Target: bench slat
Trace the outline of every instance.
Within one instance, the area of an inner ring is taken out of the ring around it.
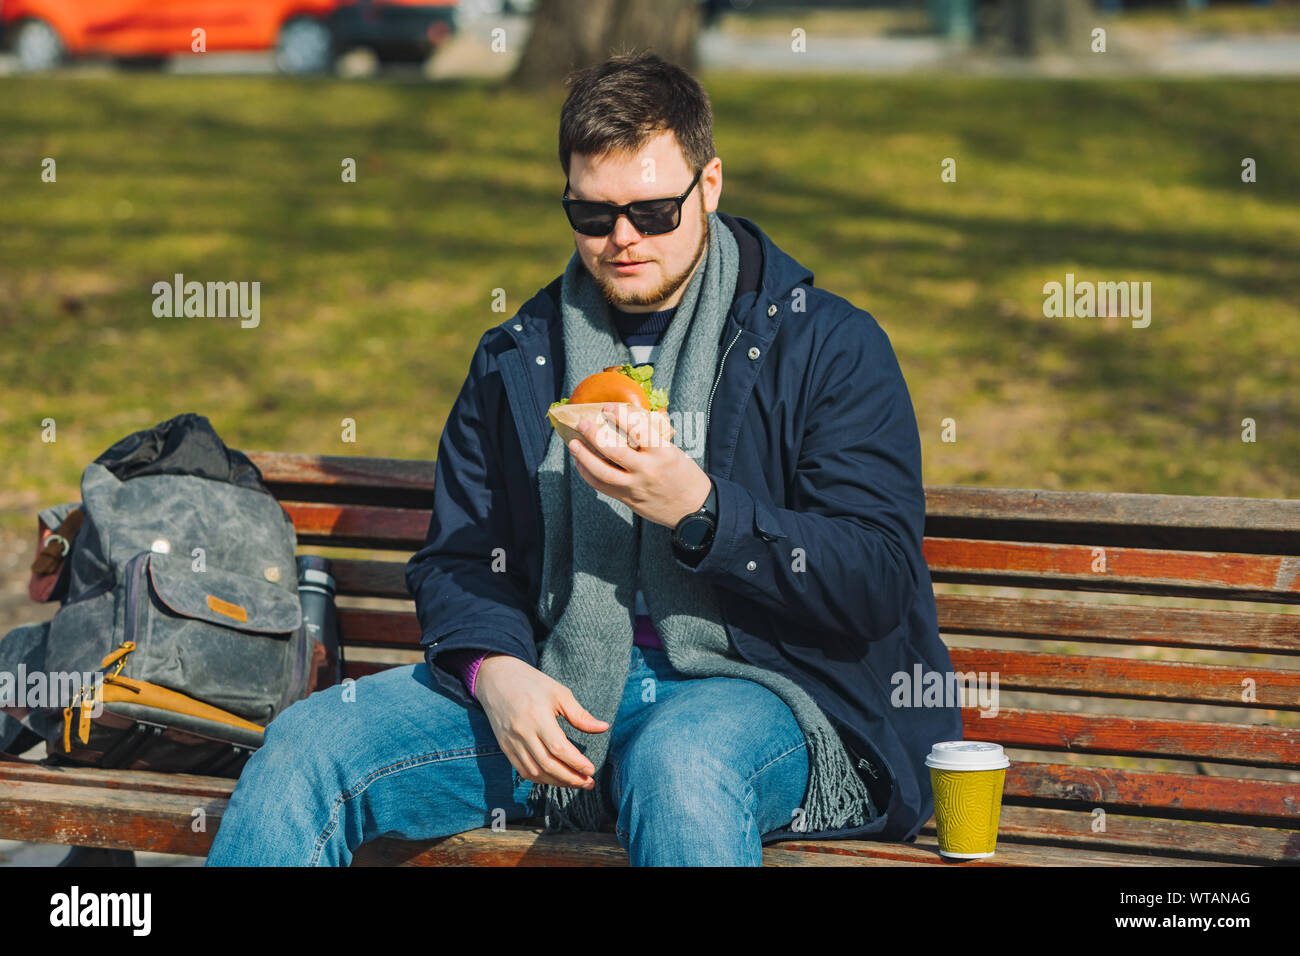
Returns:
[[[990,741],[1021,748],[1191,760],[1195,759],[1290,770],[1300,764],[1300,729],[1224,723],[1003,708],[993,718],[982,718],[976,708],[962,708],[965,739]]]
[[[340,631],[344,636],[345,647],[359,646],[419,650],[421,634],[418,621],[413,611],[389,611],[385,610],[339,607],[338,612]]]
[[[1181,773],[1139,771],[1065,764],[1014,761],[1007,771],[1003,797],[1009,799],[1077,802],[1092,807],[1167,811],[1191,816],[1211,814],[1246,820],[1253,818],[1285,826],[1300,822],[1300,793],[1295,783],[1273,780],[1264,780]]]
[[[940,630],[946,633],[1031,638],[1045,638],[1148,645],[1178,646],[1262,653],[1300,654],[1300,615],[1280,613],[1261,613],[1072,602],[938,593],[936,599]]]
[[[331,563],[338,594],[345,596],[360,596],[385,597],[410,600],[405,581],[405,562],[396,562],[354,559],[332,559]]]
[[[243,452],[260,470],[265,484],[280,498],[276,485],[309,488],[318,494],[330,489],[375,490],[385,492],[387,497],[406,491],[428,496],[434,491],[435,464],[433,460],[297,454],[280,452],[247,451]],[[300,500],[328,500],[315,497],[307,497]]]
[[[1214,703],[1270,709],[1300,710],[1300,670],[1272,670],[1250,666],[1138,660],[1102,656],[954,647],[949,649],[955,672],[997,672],[999,689],[1092,696],[1146,699],[1198,703]],[[1254,701],[1242,701],[1244,679],[1254,679]]]
[[[1260,863],[1300,863],[1300,830],[1134,816],[1107,811],[1103,819],[1088,811],[1003,805],[999,819],[999,846],[1003,840],[1049,844],[1075,845],[1108,849],[1136,849],[1148,852],[1168,852],[1181,857],[1195,856],[1219,860]],[[1095,823],[1104,822],[1104,830],[1095,832],[1091,829]],[[932,821],[921,832],[933,834],[934,828]]]
[[[362,505],[318,504],[289,501],[281,504],[292,519],[300,544],[322,544],[341,547],[399,549],[410,554],[423,546],[430,521],[431,511]]]
[[[0,787],[0,838],[42,843],[89,846],[206,856],[227,800],[202,796],[9,780]],[[203,809],[205,832],[194,832],[194,809]]]
[[[1187,552],[1105,547],[1105,572],[1094,572],[1095,548],[1085,545],[1026,544],[1000,541],[974,541],[946,538],[925,538],[922,548],[934,581],[1061,589],[1173,595],[1294,603],[1300,603],[1300,558],[1232,553]]]
[[[114,770],[72,766],[54,766],[28,761],[0,762],[0,784],[17,781],[100,788],[108,790],[126,790],[223,799],[228,798],[235,785],[235,779],[188,774]]]
[[[1300,500],[983,488],[959,486],[925,486],[927,537],[982,538],[1208,551],[1234,551],[1280,555],[1300,555]]]

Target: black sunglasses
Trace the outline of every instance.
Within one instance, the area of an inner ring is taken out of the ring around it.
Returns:
[[[589,201],[567,198],[570,186],[567,178],[562,203],[572,228],[583,235],[600,237],[608,235],[613,229],[620,215],[626,214],[633,227],[644,235],[659,235],[673,231],[679,226],[681,206],[702,175],[702,169],[697,172],[688,189],[679,196],[636,201],[620,206],[605,202]]]

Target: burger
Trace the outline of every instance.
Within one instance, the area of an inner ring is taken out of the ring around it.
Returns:
[[[583,379],[568,398],[553,402],[548,409],[548,420],[566,443],[573,439],[583,437],[577,428],[584,419],[598,425],[603,419],[602,409],[607,403],[626,404],[637,410],[648,412],[653,440],[670,441],[675,433],[664,409],[668,406],[667,391],[652,387],[653,366],[624,364],[608,367]]]

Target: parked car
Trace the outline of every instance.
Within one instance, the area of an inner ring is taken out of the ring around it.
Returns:
[[[161,63],[169,55],[193,52],[197,30],[203,30],[204,52],[274,51],[277,68],[286,73],[310,73],[330,70],[336,57],[358,46],[371,47],[382,63],[422,61],[457,30],[456,0],[0,0],[0,22],[7,46],[15,53],[21,70],[46,70],[80,57],[107,56],[134,63]]]

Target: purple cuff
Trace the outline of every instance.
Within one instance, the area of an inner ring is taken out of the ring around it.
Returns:
[[[474,692],[477,673],[482,662],[490,652],[479,651],[471,649],[448,652],[442,655],[440,662],[450,671],[459,675],[471,697],[476,698]]]
[[[633,641],[634,645],[663,649],[662,641],[652,623],[651,618],[647,615],[635,615],[634,637]]]

